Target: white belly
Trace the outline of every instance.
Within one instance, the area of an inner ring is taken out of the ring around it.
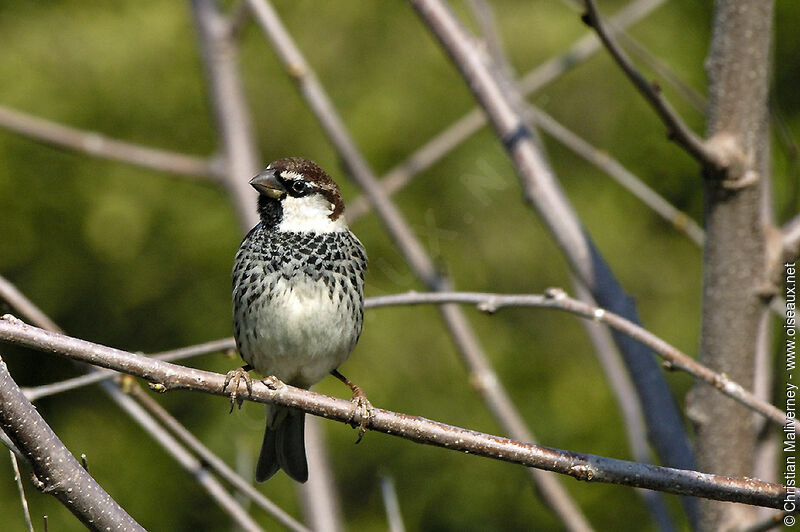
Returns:
[[[358,331],[352,312],[346,306],[346,301],[332,300],[327,287],[321,279],[316,281],[298,275],[290,282],[280,276],[270,290],[266,290],[249,304],[237,309],[237,316],[244,325],[238,339],[242,356],[252,366],[264,375],[273,375],[287,383],[304,387],[308,387],[321,380],[347,358],[357,339]],[[249,294],[248,288],[243,295],[245,300]]]

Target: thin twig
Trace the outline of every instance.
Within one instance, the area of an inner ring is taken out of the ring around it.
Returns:
[[[544,131],[549,134],[559,142],[601,170],[669,223],[676,229],[684,233],[697,245],[702,247],[704,240],[704,231],[690,216],[676,208],[654,190],[647,185],[637,176],[628,170],[618,161],[608,154],[595,148],[583,139],[565,127],[539,108],[530,105],[527,110],[532,121]]]
[[[623,32],[616,32],[617,37],[629,51],[658,75],[665,80],[665,84],[670,86],[696,111],[705,116],[707,104],[706,98],[702,94],[680,78],[671,67],[660,58],[648,50],[644,45],[627,33]],[[609,26],[611,21],[607,21],[605,25]]]
[[[476,107],[451,124],[398,165],[387,172],[381,181],[381,185],[390,196],[405,187],[415,176],[429,168],[487,124],[486,114],[480,108]],[[543,88],[588,59],[603,48],[594,33],[588,32],[563,53],[547,60],[524,75],[519,81],[519,91],[528,96]],[[613,24],[612,29],[621,31],[640,21],[667,0],[638,0],[627,5],[611,18],[609,22]],[[347,218],[352,221],[359,219],[370,211],[372,207],[365,196],[361,195],[352,200],[347,207]]]
[[[368,429],[401,437],[409,440],[568,475],[577,479],[653,489],[670,493],[777,508],[782,506],[786,488],[781,485],[748,478],[736,478],[644,464],[587,454],[549,448],[456,427],[414,416],[374,408],[367,424]],[[225,375],[184,367],[36,328],[6,315],[0,322],[0,337],[3,341],[141,377],[149,382],[159,391],[178,390],[193,390],[229,398],[229,390],[224,389]],[[240,383],[242,399],[299,409],[311,414],[346,423],[352,423],[356,406],[348,400],[338,399],[280,383],[273,388],[259,381],[253,385],[251,396],[244,383]]]
[[[27,388],[22,388],[26,396],[32,402],[42,398],[104,381],[119,376],[119,373],[109,370],[97,370],[85,375],[49,384]],[[231,337],[154,354],[149,356],[155,359],[173,362],[207,354],[235,349],[235,341]]]
[[[21,292],[12,283],[2,276],[0,276],[0,300],[4,300],[9,305],[25,320],[46,329],[59,332],[63,332],[52,320]]]
[[[446,290],[449,283],[437,271],[432,260],[399,210],[378,182],[367,162],[355,144],[327,94],[269,2],[262,0],[247,0],[257,21],[272,44],[287,71],[295,82],[352,176],[376,211],[381,222],[417,277],[431,290]],[[454,306],[444,305],[439,310],[464,362],[471,374],[471,378],[492,413],[512,437],[525,441],[535,441],[534,436],[513,404],[488,361],[476,336],[460,309]],[[554,479],[537,471],[531,471],[531,478],[538,487],[543,499],[570,529],[584,531],[590,528],[580,509],[561,485]]]
[[[95,132],[80,130],[2,106],[0,106],[0,127],[4,128],[39,142],[84,153],[90,155],[194,179],[203,178],[214,181],[218,178],[214,162],[206,158],[182,154],[138,145],[111,138]]]
[[[389,532],[405,532],[405,528],[401,512],[398,498],[394,481],[392,477],[384,474],[380,479],[382,497],[387,518]]]
[[[250,482],[246,481],[210,450],[188,430],[160,405],[135,382],[127,382],[121,389],[133,397],[148,413],[158,420],[179,439],[181,443],[197,455],[205,468],[211,469],[288,529],[300,532],[308,532],[308,529],[255,489]]]
[[[21,504],[27,529],[30,532],[35,532],[32,523],[27,499],[22,481],[18,463],[16,456],[13,450],[9,450],[11,462],[15,477],[15,481],[17,485],[21,501]]]
[[[436,293],[418,293],[414,292],[370,298],[367,302],[369,308],[402,305],[454,303],[477,305],[479,310],[490,313],[509,306],[519,307],[524,306],[550,308],[567,312],[605,324],[647,347],[666,361],[668,369],[684,371],[713,387],[781,426],[791,425],[800,431],[800,421],[787,418],[786,413],[756,396],[723,374],[715,372],[635,323],[606,309],[571,298],[563,290],[554,288],[548,290],[545,295],[510,295],[468,292]]]
[[[123,392],[121,388],[110,382],[104,382],[102,385],[116,403],[151,437],[189,473],[219,507],[231,517],[238,527],[251,532],[261,532],[262,528],[242,507],[239,503],[220,483],[209,471],[203,463],[195,457],[151,417],[145,409]]]
[[[304,518],[309,527],[316,532],[340,532],[344,530],[342,511],[335,480],[331,466],[321,420],[317,418],[312,418],[306,421],[305,433],[309,470],[313,472],[314,477],[301,486],[303,496],[301,500]]]
[[[709,148],[703,139],[689,128],[664,97],[659,86],[650,82],[638,71],[601,20],[594,0],[583,0],[587,10],[583,17],[584,22],[595,30],[603,43],[619,66],[634,85],[651,105],[667,128],[669,137],[682,147],[703,166],[718,171],[725,171],[731,162],[716,150]]]
[[[476,98],[486,112],[495,131],[513,162],[527,199],[540,215],[576,274],[600,304],[635,321],[640,321],[633,301],[629,298],[583,227],[575,211],[558,183],[523,117],[516,107],[522,99],[507,80],[498,80],[498,69],[487,66],[489,59],[478,50],[471,37],[445,3],[440,0],[408,0],[456,65]],[[653,358],[642,345],[622,335],[614,335],[637,389],[637,395],[647,419],[650,439],[664,463],[687,470],[693,467],[693,455],[682,417],[673,399],[671,391]],[[683,500],[689,514],[694,515],[693,501]]]

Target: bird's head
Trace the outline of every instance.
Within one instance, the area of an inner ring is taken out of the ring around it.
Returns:
[[[344,204],[338,187],[331,177],[315,163],[305,158],[292,157],[277,160],[269,164],[266,168],[251,179],[250,184],[259,192],[258,209],[262,223],[269,229],[288,232],[329,232],[346,230],[347,226],[343,216]]]

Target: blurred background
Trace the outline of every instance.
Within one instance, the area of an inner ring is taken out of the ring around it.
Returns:
[[[230,270],[242,233],[225,190],[207,181],[187,179],[50,147],[0,129],[0,272],[73,336],[131,351],[156,352],[231,335]],[[64,0],[0,3],[0,105],[144,146],[206,157],[216,153],[218,141],[192,15],[187,1],[120,2]],[[404,2],[321,3],[280,0],[274,3],[376,173],[381,176],[475,105],[469,90],[410,7]],[[536,294],[553,285],[572,291],[565,261],[535,214],[523,201],[520,185],[504,150],[486,127],[396,193],[395,200],[438,265],[460,290]],[[381,476],[393,478],[405,524],[411,530],[559,529],[559,524],[533,494],[524,468],[370,433],[355,447],[355,432],[344,424],[323,422],[345,521],[350,530],[384,530],[387,526],[380,491]],[[631,458],[619,410],[580,322],[570,315],[535,309],[507,309],[490,316],[465,308],[485,350],[522,415],[543,445],[627,459]],[[646,327],[692,356],[697,353],[701,275],[699,247],[595,168],[544,134],[552,166],[588,230],[639,309]],[[75,455],[86,454],[92,475],[145,527],[155,530],[225,530],[232,523],[179,466],[94,386],[41,400],[37,408]],[[501,431],[473,389],[434,307],[368,310],[361,342],[341,371],[363,388],[374,405],[489,433]],[[608,153],[701,224],[702,201],[698,165],[667,139],[663,126],[603,51],[531,96],[529,100],[602,151]],[[262,163],[293,154],[312,158],[334,176],[348,201],[359,194],[255,22],[243,19],[240,64]],[[800,3],[776,2],[773,105],[776,124],[773,147],[776,215],[780,223],[798,210],[796,140],[800,131],[800,35]],[[563,51],[587,32],[573,3],[557,0],[491,1],[511,66],[521,75]],[[704,62],[710,35],[712,2],[669,0],[628,32],[692,90],[705,94]],[[250,403],[229,416],[225,398],[176,391],[156,399],[217,453],[250,479],[263,431],[263,408]],[[638,530],[650,528],[648,515],[633,489],[560,479],[597,529]],[[352,224],[370,256],[367,297],[422,289],[372,213]],[[68,360],[2,345],[0,351],[19,385],[34,386],[81,374]],[[9,461],[0,459],[0,529],[21,530],[24,525]],[[36,526],[46,513],[52,530],[84,529],[58,502],[25,484]],[[295,516],[301,516],[295,486],[283,474],[258,488]],[[661,80],[669,99],[696,131],[703,132],[704,116],[692,103],[639,60],[646,73]],[[240,365],[240,359],[216,354],[189,360],[186,364],[223,373]],[[693,381],[685,373],[667,375],[680,405]],[[473,31],[480,29],[467,3],[455,0],[452,7]],[[332,378],[314,388],[323,393],[349,398],[348,390]],[[601,1],[601,12],[610,16],[627,2]],[[685,526],[677,500],[667,498],[679,526]],[[253,512],[268,529],[276,526],[269,516]]]

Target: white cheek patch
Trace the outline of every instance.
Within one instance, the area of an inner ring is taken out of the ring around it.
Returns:
[[[320,194],[310,194],[310,195],[298,198],[286,195],[282,201],[283,218],[278,226],[278,231],[291,232],[314,232],[319,233],[343,231],[348,230],[343,216],[339,216],[335,221],[329,218],[334,209],[333,205]]]

